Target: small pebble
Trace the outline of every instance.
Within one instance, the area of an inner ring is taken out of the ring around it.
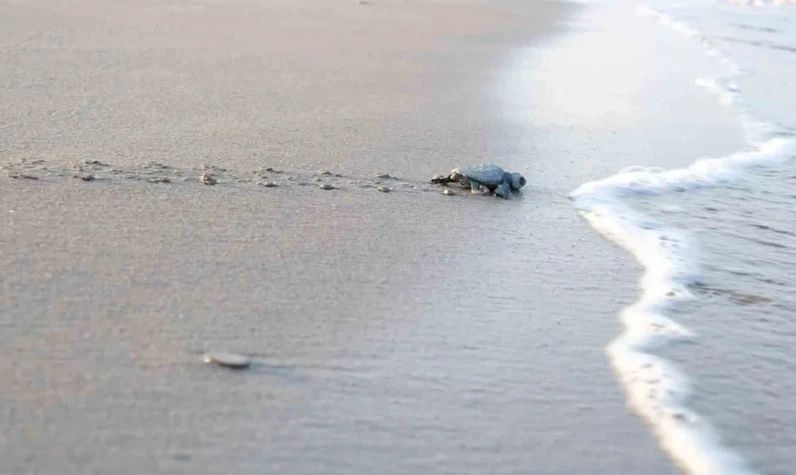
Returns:
[[[206,185],[214,185],[218,182],[217,181],[211,174],[205,173],[201,173],[203,174],[199,177],[199,181]]]
[[[269,182],[261,182],[257,184],[260,184],[262,186],[271,188],[279,186],[276,183],[272,181],[267,181]]]
[[[263,170],[265,171],[270,172],[275,172],[275,169],[272,167],[267,167]]]
[[[331,190],[335,189],[335,186],[331,184],[327,183],[324,183],[320,185],[320,189],[325,190]]]
[[[376,178],[383,179],[388,179],[393,178],[390,174],[386,173],[381,173],[376,176]]]
[[[453,190],[446,188],[443,192],[444,195],[453,196],[457,195],[456,194]]]
[[[77,175],[73,175],[73,177],[88,182],[93,181],[97,178],[94,175],[90,174],[75,174]]]
[[[333,174],[330,171],[326,170],[320,170],[317,172],[321,175],[329,176]]]
[[[388,193],[392,191],[392,189],[388,187],[384,186],[381,186],[377,188],[377,190],[383,193]]]
[[[250,364],[250,359],[244,355],[222,352],[213,352],[211,353],[206,353],[203,358],[205,363],[213,363],[218,365],[235,369],[240,369],[247,368]]]
[[[171,183],[171,179],[167,177],[156,177],[148,180],[149,183]]]

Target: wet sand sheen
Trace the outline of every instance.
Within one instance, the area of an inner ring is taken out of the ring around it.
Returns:
[[[44,1],[24,4],[0,3],[3,98],[0,102],[1,193],[3,286],[0,296],[0,376],[6,383],[2,404],[4,470],[135,472],[368,473],[667,472],[671,470],[642,426],[627,413],[601,348],[616,333],[610,317],[633,282],[600,284],[604,273],[620,274],[628,259],[596,240],[563,198],[577,181],[533,165],[514,148],[515,137],[501,129],[502,106],[489,94],[507,54],[551,32],[572,6],[542,2],[276,2],[71,3],[68,8]],[[531,179],[523,194],[505,203],[490,197],[376,191],[345,187],[385,172],[418,185],[466,160],[480,162],[496,156]],[[266,190],[248,173],[270,165],[311,182],[320,168],[343,175],[341,188],[327,191],[287,185]],[[208,348],[252,355],[257,362],[241,373],[203,364],[201,354]],[[199,183],[203,163],[219,178],[213,187]],[[97,180],[71,179],[75,163]]]

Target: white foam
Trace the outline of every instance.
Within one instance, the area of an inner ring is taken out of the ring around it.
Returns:
[[[700,33],[696,30],[691,28],[684,22],[675,21],[671,16],[660,12],[646,5],[637,6],[636,13],[638,17],[654,17],[661,23],[689,37],[698,37]]]
[[[724,77],[697,79],[698,85],[738,112],[750,143],[749,149],[719,158],[702,157],[687,168],[667,170],[656,168],[631,167],[604,179],[583,184],[570,195],[580,213],[596,230],[634,255],[644,268],[639,299],[620,314],[625,331],[608,346],[608,353],[627,395],[630,407],[650,423],[665,450],[688,472],[698,474],[744,474],[752,472],[743,459],[722,445],[720,438],[708,423],[685,405],[691,389],[687,377],[669,362],[650,353],[653,349],[676,342],[692,340],[695,336],[691,331],[670,319],[666,313],[683,301],[694,298],[688,288],[697,281],[699,271],[695,247],[685,231],[671,228],[637,211],[621,200],[628,195],[655,194],[726,185],[740,180],[747,169],[776,164],[796,157],[796,139],[776,135],[776,127],[758,120],[747,111],[736,78],[745,73],[693,28],[647,6],[637,8],[638,16],[651,17],[678,32],[699,40],[709,57],[714,58],[728,67],[729,73]]]
[[[786,6],[794,3],[794,0],[728,0],[732,3],[736,3],[745,6],[764,8],[765,7],[777,7]]]

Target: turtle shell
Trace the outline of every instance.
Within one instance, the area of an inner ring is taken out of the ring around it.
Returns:
[[[502,182],[505,171],[499,166],[492,164],[480,164],[463,168],[460,172],[465,177],[470,178],[484,185],[498,185]]]

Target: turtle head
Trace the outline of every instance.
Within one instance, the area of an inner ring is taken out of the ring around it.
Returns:
[[[519,190],[526,185],[526,179],[522,174],[514,172],[515,173],[510,173],[510,181],[512,190],[518,191]]]

